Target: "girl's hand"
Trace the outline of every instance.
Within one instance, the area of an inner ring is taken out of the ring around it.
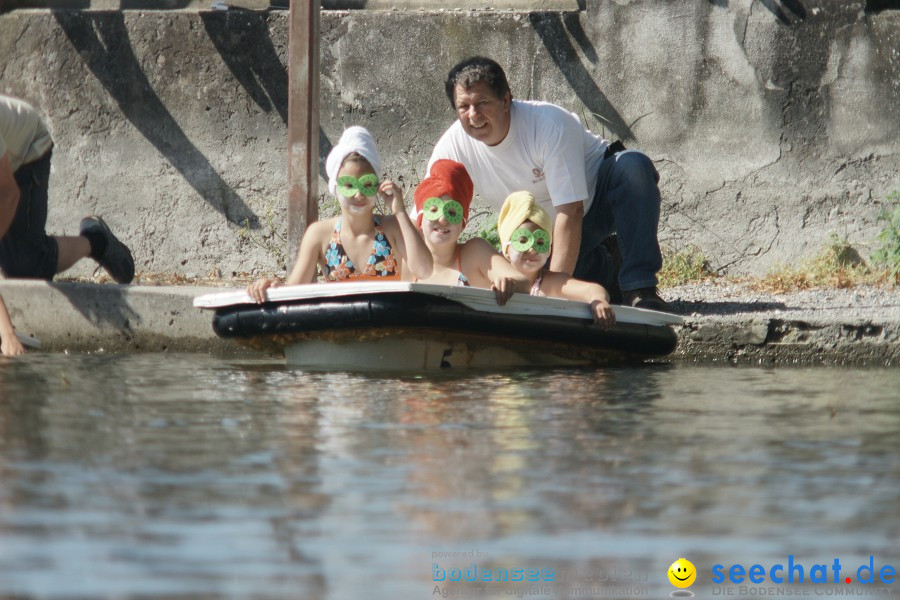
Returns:
[[[261,278],[247,287],[247,292],[255,302],[259,304],[264,303],[267,299],[266,290],[271,287],[278,287],[281,285],[279,281],[275,279]]]
[[[390,201],[391,210],[394,215],[405,211],[402,191],[391,179],[385,178],[379,186],[379,193],[384,201],[386,202]]]
[[[591,312],[594,320],[594,324],[604,330],[610,330],[615,323],[615,315],[611,306],[606,300],[599,299],[591,301],[590,306]]]
[[[516,280],[510,277],[498,276],[492,282],[491,288],[495,293],[497,304],[501,306],[505,305],[515,292]]]

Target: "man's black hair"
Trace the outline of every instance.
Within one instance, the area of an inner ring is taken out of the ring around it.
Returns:
[[[460,62],[451,69],[445,82],[445,89],[452,107],[456,110],[455,99],[455,87],[459,85],[466,89],[481,81],[487,83],[497,97],[503,99],[508,92],[511,98],[511,91],[505,73],[500,65],[495,61],[487,57],[475,56]]]

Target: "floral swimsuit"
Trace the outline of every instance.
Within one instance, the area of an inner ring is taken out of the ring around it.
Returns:
[[[341,219],[338,220],[332,235],[331,241],[325,252],[326,265],[325,270],[325,281],[340,281],[350,279],[372,279],[377,280],[400,279],[399,267],[391,246],[381,226],[379,219],[375,216],[374,220],[376,233],[374,244],[366,265],[360,269],[353,264],[340,241]]]

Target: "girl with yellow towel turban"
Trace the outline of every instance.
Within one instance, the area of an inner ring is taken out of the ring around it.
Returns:
[[[554,297],[585,302],[589,304],[596,324],[608,330],[615,322],[615,315],[609,303],[609,293],[601,285],[576,279],[564,273],[550,271],[546,265],[549,259],[552,242],[553,221],[547,212],[539,206],[532,194],[522,191],[509,195],[502,206],[498,219],[498,229],[504,255],[517,270],[529,279],[531,295]]]

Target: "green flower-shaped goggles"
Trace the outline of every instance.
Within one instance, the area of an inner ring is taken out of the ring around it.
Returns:
[[[340,195],[349,198],[356,196],[358,193],[370,198],[378,193],[379,179],[377,175],[373,174],[367,174],[357,178],[351,175],[338,176],[336,190]]]
[[[436,221],[443,217],[450,224],[458,224],[462,222],[464,217],[464,209],[461,203],[454,200],[445,200],[436,197],[432,197],[427,199],[423,205],[422,212],[424,218],[430,221]]]
[[[549,233],[542,229],[532,232],[525,228],[520,227],[513,232],[508,243],[511,247],[521,253],[527,252],[528,250],[533,248],[537,253],[546,254],[550,252],[551,245]]]

